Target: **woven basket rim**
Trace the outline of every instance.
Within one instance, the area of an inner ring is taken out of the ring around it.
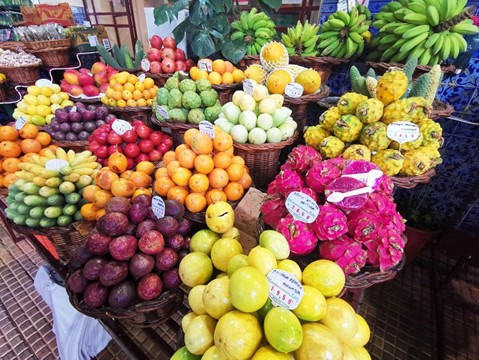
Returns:
[[[69,141],[59,141],[52,139],[51,143],[60,147],[88,147],[89,145],[89,141],[85,140]]]
[[[12,66],[12,67],[0,65],[0,71],[2,71],[5,69],[9,70],[16,69],[29,68],[33,68],[40,67],[42,64],[41,60],[40,62],[33,64],[24,65],[18,66]]]
[[[37,41],[23,42],[25,48],[29,50],[35,50],[43,48],[45,48],[49,45],[54,44],[60,44],[60,46],[67,46],[71,47],[71,40],[70,38],[65,38],[67,39],[46,40],[41,41]],[[60,47],[58,46],[48,46],[51,48]]]
[[[115,107],[105,106],[107,107],[109,111],[114,112],[122,113],[139,112],[145,112],[152,111],[152,110],[151,106],[147,106],[139,107],[141,106],[133,107],[127,107],[129,106],[123,107]]]
[[[258,144],[260,145],[246,143],[244,144],[233,142],[233,147],[236,149],[251,153],[256,153],[270,151],[275,150],[279,150],[294,143],[294,142],[298,136],[298,131],[295,131],[292,137],[278,143],[272,143]]]
[[[35,55],[36,54],[40,54],[45,52],[60,51],[67,51],[71,48],[68,46],[69,47],[63,46],[65,47],[54,47],[50,48],[34,49],[29,49],[29,52]]]
[[[152,118],[156,119],[153,122],[158,125],[175,130],[187,130],[193,128],[199,128],[198,124],[185,123],[177,122],[178,123],[166,121],[160,122],[153,114]]]
[[[259,59],[259,55],[246,55],[242,58],[245,60],[252,60]]]
[[[386,70],[390,68],[391,67],[397,67],[401,68],[405,65],[404,64],[396,63],[378,62],[368,61],[365,64],[374,68],[375,67],[382,68]],[[455,71],[456,67],[452,64],[440,64],[441,66],[441,70],[445,73],[452,73]],[[429,72],[431,68],[431,66],[427,65],[418,65],[415,70],[419,70],[423,72]]]
[[[240,82],[231,84],[227,84],[219,85],[212,84],[212,88],[216,90],[223,90],[238,89],[242,86],[243,82],[242,81]]]
[[[336,65],[345,64],[350,62],[350,59],[344,58],[336,58],[325,56],[307,56],[309,57],[305,57],[305,59],[317,64]]]
[[[430,182],[432,178],[436,173],[435,169],[431,167],[428,171],[421,175],[415,176],[404,177],[398,176],[391,177],[393,182],[395,186],[406,188],[412,188],[416,186],[418,184],[422,184]]]
[[[163,74],[165,73],[159,74],[155,74],[148,72],[144,72],[144,73],[146,77],[155,78],[163,78],[167,79],[171,77],[174,74]]]
[[[318,92],[314,94],[304,95],[300,97],[296,98],[293,98],[285,95],[284,98],[284,103],[287,104],[294,104],[299,105],[308,103],[313,102],[317,102],[323,98],[327,97],[330,93],[330,88],[326,85],[322,85],[319,92]]]

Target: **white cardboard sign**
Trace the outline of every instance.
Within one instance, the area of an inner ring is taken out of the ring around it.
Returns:
[[[301,192],[293,191],[287,197],[285,205],[287,209],[294,218],[301,221],[305,223],[312,223],[317,217],[319,213],[319,207],[315,200],[309,196]]]
[[[269,286],[269,296],[274,306],[278,306],[293,310],[297,308],[303,296],[304,292],[303,286],[301,284],[296,278],[295,276],[285,271],[277,269],[273,269],[268,273],[267,278]]]

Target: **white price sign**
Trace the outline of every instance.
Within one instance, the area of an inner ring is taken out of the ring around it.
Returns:
[[[285,88],[285,95],[286,95],[293,98],[301,97],[303,93],[304,89],[302,85],[292,82],[294,83],[289,83]]]
[[[168,113],[165,108],[161,107],[163,106],[158,105],[157,108],[158,113],[165,119],[168,119],[169,117]]]
[[[73,106],[70,111],[71,112],[77,112],[77,107],[75,106]]]
[[[214,124],[211,123],[207,121],[201,121],[199,124],[199,131],[207,135],[212,139],[215,137],[215,133]]]
[[[142,73],[138,75],[138,80],[139,82],[143,82],[146,78],[146,75],[143,73]]]
[[[243,81],[243,91],[247,94],[252,96],[253,95],[254,87],[254,83],[250,80],[248,79]]]
[[[392,123],[387,126],[387,137],[401,144],[413,141],[419,138],[420,134],[420,128],[415,124],[410,122],[402,121]]]
[[[147,59],[142,59],[140,64],[142,71],[149,72],[150,68],[150,61]]]
[[[112,128],[117,134],[122,135],[126,132],[133,129],[132,125],[126,121],[125,120],[117,119],[112,123]]]
[[[309,196],[301,192],[293,191],[287,197],[285,205],[287,209],[294,218],[305,223],[312,223],[317,217],[319,213],[319,207],[315,200]]]
[[[22,116],[18,118],[15,122],[15,128],[18,130],[22,129],[26,123],[26,119]]]
[[[213,70],[212,67],[212,63],[208,61],[202,60],[201,59],[198,63],[198,66],[200,70],[210,72]]]
[[[277,269],[273,269],[268,273],[267,277],[269,288],[269,296],[274,306],[278,306],[293,310],[297,308],[303,296],[304,292],[303,286],[301,284],[293,275],[285,271]]]
[[[53,82],[47,79],[40,79],[35,82],[35,86],[40,87],[45,87],[45,86],[49,87],[53,87]]]
[[[98,46],[98,40],[97,36],[90,35],[89,34],[88,39],[90,46],[95,47],[96,47],[97,44]]]
[[[60,167],[61,168],[64,166],[69,166],[69,164],[66,160],[60,159],[54,159],[50,160],[45,163],[45,167],[47,170],[51,170],[60,171]]]
[[[165,204],[163,200],[160,196],[154,196],[152,199],[152,210],[155,216],[159,219],[164,217],[165,213]]]

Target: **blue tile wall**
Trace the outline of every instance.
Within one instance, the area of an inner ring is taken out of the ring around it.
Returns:
[[[428,209],[444,222],[455,221],[454,225],[462,230],[479,233],[479,48],[473,55],[467,67],[460,74],[445,76],[437,94],[439,100],[452,104],[457,112],[453,115],[470,123],[469,124],[448,119],[439,119],[446,141],[441,151],[444,163],[437,167],[437,174],[429,184],[420,185],[413,189],[397,189],[394,194],[397,200],[408,201],[414,206]],[[349,66],[336,67],[328,82],[332,95],[338,96],[350,89],[349,76]],[[321,18],[323,22],[331,12],[336,11],[337,0],[324,0]],[[378,12],[380,8],[390,1],[380,1],[370,0],[369,7],[372,13]],[[479,1],[469,1],[467,5],[475,5],[479,10]],[[364,68],[364,64],[355,64],[356,66]],[[366,69],[359,69],[363,74]]]

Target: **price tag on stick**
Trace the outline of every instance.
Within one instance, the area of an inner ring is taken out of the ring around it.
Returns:
[[[412,142],[420,137],[420,131],[419,127],[415,124],[410,122],[402,121],[392,123],[387,126],[387,137],[401,144],[408,142]]]
[[[273,269],[268,273],[267,277],[269,288],[269,296],[274,306],[280,306],[292,310],[297,308],[303,296],[304,292],[303,286],[301,284],[293,275],[285,271],[277,269]]]
[[[199,124],[199,131],[207,135],[212,139],[215,137],[215,132],[214,125],[211,123],[207,121],[201,121]]]
[[[142,59],[140,63],[140,66],[143,71],[148,72],[149,72],[150,68],[150,63],[148,59]]]
[[[112,123],[112,128],[117,134],[122,135],[127,131],[132,130],[133,128],[131,124],[124,120],[118,119]]]
[[[152,199],[152,210],[155,215],[158,219],[163,218],[165,214],[165,204],[163,200],[160,196],[154,196]]]
[[[213,70],[212,67],[212,63],[209,61],[201,60],[198,62],[198,66],[200,70],[210,72]]]
[[[254,85],[252,81],[248,79],[243,81],[243,91],[247,94],[252,96],[253,94],[254,89]]]
[[[22,129],[26,123],[26,119],[22,116],[18,118],[15,123],[15,128],[18,130]]]
[[[167,111],[162,106],[158,105],[157,108],[158,113],[165,119],[169,119],[169,116]]]
[[[302,85],[293,82],[286,85],[285,90],[285,95],[286,95],[293,98],[297,98],[302,96],[304,89]]]
[[[287,209],[294,218],[301,221],[305,223],[312,223],[317,217],[319,213],[319,207],[315,200],[309,196],[301,192],[293,191],[287,197],[285,205]]]

